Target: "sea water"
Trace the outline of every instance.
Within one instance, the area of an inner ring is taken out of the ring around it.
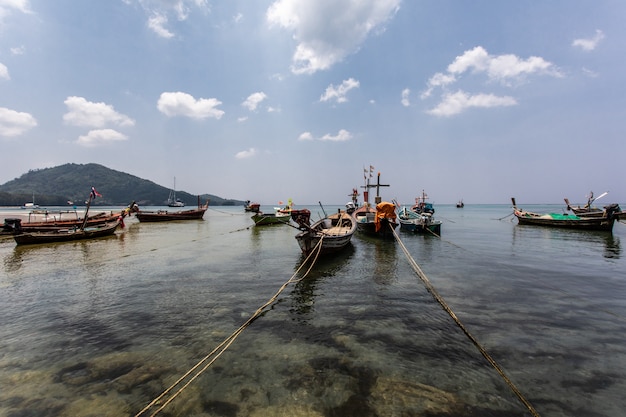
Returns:
[[[518,226],[509,205],[467,205],[460,209],[452,205],[437,205],[435,216],[443,222],[441,238],[397,232],[400,241],[379,240],[355,234],[349,247],[335,256],[318,259],[310,270],[295,240],[296,229],[288,225],[256,227],[242,207],[211,207],[201,221],[141,223],[130,217],[114,237],[52,245],[16,246],[12,239],[0,240],[0,416],[134,416],[199,362],[198,376],[158,413],[159,416],[532,416],[523,399],[541,416],[622,416],[626,407],[626,224],[615,224],[613,234]],[[234,339],[228,339],[290,279],[294,280]],[[226,340],[233,341],[207,368],[201,360]],[[428,290],[424,277],[458,320],[462,329]],[[531,209],[559,213],[560,206],[537,206]],[[321,215],[319,207],[310,207],[315,221]],[[417,264],[425,277],[418,276],[408,257]],[[0,210],[6,218],[18,212]],[[497,364],[489,363],[480,349]],[[339,207],[324,207],[328,213]]]

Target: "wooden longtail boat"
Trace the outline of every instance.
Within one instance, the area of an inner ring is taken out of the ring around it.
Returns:
[[[515,198],[512,199],[514,214],[520,225],[532,225],[563,228],[604,231],[612,231],[615,220],[619,220],[620,216],[626,216],[626,212],[622,212],[618,204],[612,204],[604,208],[602,216],[581,216],[573,214],[551,213],[542,214],[527,211],[517,208]]]
[[[122,223],[121,219],[114,222],[91,227],[79,228],[61,228],[56,230],[33,232],[26,232],[13,235],[14,239],[18,245],[37,244],[72,241],[90,239],[113,235],[117,229]]]
[[[417,233],[426,233],[440,235],[442,222],[434,217],[435,210],[433,204],[427,201],[427,195],[423,189],[421,197],[415,198],[415,203],[409,210],[405,207],[400,208],[400,205],[394,200],[395,205],[398,209],[398,217],[401,230]]]
[[[247,212],[259,212],[260,210],[260,203],[253,203],[248,200],[245,203],[244,207],[244,211]]]
[[[593,190],[587,197],[588,198],[587,203],[583,206],[572,206],[568,198],[563,198],[567,206],[567,210],[571,211],[575,214],[581,216],[593,216],[602,217],[604,210],[600,208],[592,206],[594,201],[603,197],[609,193],[605,192],[599,196],[594,198]]]
[[[140,210],[136,212],[137,219],[141,222],[158,222],[184,220],[202,220],[205,213],[209,205],[209,199],[204,205],[200,205],[200,200],[198,196],[198,208],[186,210],[178,211],[159,210],[155,211],[148,211]]]
[[[370,184],[368,178],[366,185],[362,187],[365,188],[364,195],[364,201],[363,205],[355,210],[352,214],[357,225],[357,230],[361,233],[373,236],[386,238],[387,237],[393,237],[393,230],[398,226],[394,203],[381,201],[379,193],[380,187],[386,187],[390,185],[380,184],[380,173],[378,173],[376,184]],[[369,188],[376,188],[375,207],[372,207],[369,202]]]
[[[53,230],[25,232],[20,228],[20,221],[16,222],[16,234],[13,235],[14,239],[18,245],[52,243],[91,239],[113,235],[119,226],[124,226],[123,221],[123,215],[120,215],[114,222],[88,227],[86,225],[89,218],[88,213],[92,199],[99,195],[93,186],[92,191],[89,197],[86,208],[85,215],[82,224],[74,226],[70,228],[58,228]]]
[[[398,211],[398,218],[401,230],[408,231],[416,233],[441,235],[441,228],[442,222],[434,218],[433,214],[428,212],[418,213],[405,207],[404,207]]]
[[[339,211],[335,214],[330,215],[310,225],[310,211],[306,209],[301,210],[292,210],[291,217],[298,225],[300,232],[295,237],[303,253],[307,255],[313,251],[317,251],[317,245],[321,243],[320,254],[326,254],[338,252],[345,248],[350,242],[352,237],[356,230],[356,223],[353,217],[345,211]]]
[[[86,226],[91,227],[113,222],[117,220],[121,216],[125,216],[124,212],[119,212],[117,213],[101,213],[88,217],[86,223],[84,218],[80,218],[64,220],[56,220],[54,219],[46,221],[34,222],[21,222],[21,229],[25,231],[39,231],[52,230],[60,228],[65,228],[80,227],[84,222]]]
[[[251,218],[254,222],[256,226],[270,225],[277,224],[285,224],[289,222],[291,218],[290,212],[281,212],[279,208],[275,208],[275,213],[264,213],[260,211],[256,212]]]

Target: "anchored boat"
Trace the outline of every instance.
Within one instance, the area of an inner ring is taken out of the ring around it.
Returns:
[[[520,225],[534,225],[541,226],[587,230],[612,231],[615,220],[619,220],[620,216],[626,216],[626,212],[622,212],[618,204],[612,204],[604,208],[601,216],[590,216],[562,213],[546,213],[544,214],[531,212],[518,208],[514,197],[512,200],[514,214]]]
[[[396,213],[394,204],[389,202],[382,201],[379,193],[380,187],[388,187],[388,184],[380,184],[380,171],[377,177],[377,184],[370,184],[368,178],[366,185],[362,187],[365,188],[364,195],[364,201],[363,205],[355,210],[352,214],[355,219],[357,226],[357,230],[362,233],[378,237],[393,237],[393,230],[398,226]],[[372,207],[369,202],[369,188],[376,188],[375,207]]]
[[[319,250],[321,254],[335,253],[342,250],[350,243],[351,239],[357,228],[355,220],[348,212],[340,210],[336,213],[328,216],[310,225],[310,212],[307,208],[302,210],[292,210],[291,217],[298,225],[301,231],[295,237],[303,253],[307,255],[313,251]],[[321,245],[320,249],[317,245]]]
[[[192,209],[179,211],[170,211],[166,210],[150,211],[138,210],[135,215],[140,222],[161,222],[166,221],[189,220],[202,220],[204,215],[208,208],[209,204],[209,200],[203,205],[200,204],[200,197],[198,197],[198,206],[196,209]]]

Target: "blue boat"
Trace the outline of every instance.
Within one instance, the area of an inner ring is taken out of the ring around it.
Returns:
[[[415,199],[415,204],[409,210],[405,207],[400,208],[399,204],[395,204],[398,208],[398,217],[401,230],[424,234],[427,233],[434,234],[439,236],[441,233],[441,226],[442,222],[434,218],[435,209],[432,203],[426,201],[427,197],[426,193],[422,190],[422,196]]]

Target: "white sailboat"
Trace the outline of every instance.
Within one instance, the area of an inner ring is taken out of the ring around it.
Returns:
[[[35,197],[33,192],[33,195],[32,202],[27,202],[20,208],[25,209],[36,209],[40,206],[35,203]]]
[[[168,206],[171,207],[184,207],[185,203],[176,197],[176,193],[175,188],[176,188],[175,183],[175,176],[174,178],[174,187],[170,192],[168,199]]]

